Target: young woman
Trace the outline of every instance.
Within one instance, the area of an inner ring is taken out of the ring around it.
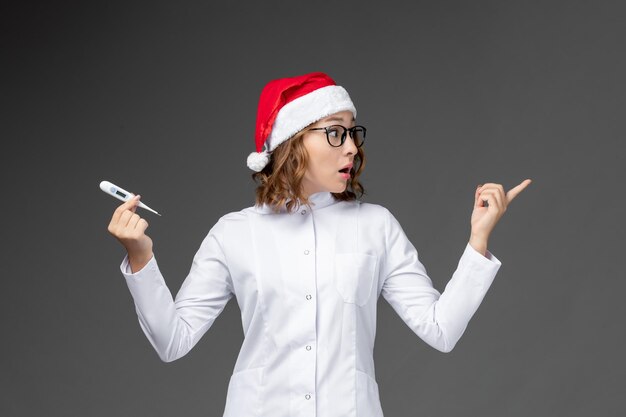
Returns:
[[[488,183],[476,188],[471,223],[471,235],[453,275],[441,295],[433,286],[415,249],[394,216],[381,205],[359,201],[364,189],[358,180],[365,163],[363,146],[367,128],[356,124],[356,110],[347,92],[324,73],[313,73],[271,81],[262,91],[257,115],[256,148],[247,161],[258,184],[255,206],[223,215],[207,234],[195,256],[190,271],[173,301],[152,251],[152,241],[145,233],[148,223],[135,212],[140,195],[117,207],[108,229],[128,251],[120,267],[133,298],[141,327],[163,362],[177,360],[192,349],[234,295],[240,307],[245,338],[229,382],[224,417],[383,416],[373,363],[377,301],[381,293],[407,325],[430,346],[448,353],[458,341],[489,288],[501,264],[487,249],[488,237],[512,200],[531,182],[527,180],[506,193],[500,184]]]

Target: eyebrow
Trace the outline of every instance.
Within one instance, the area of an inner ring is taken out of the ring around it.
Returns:
[[[331,117],[321,120],[324,121],[338,121],[342,122],[343,120],[344,119],[336,116],[332,117]],[[352,121],[355,121],[355,119],[353,116]]]

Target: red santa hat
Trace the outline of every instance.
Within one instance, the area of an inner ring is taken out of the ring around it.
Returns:
[[[289,139],[299,131],[312,123],[332,114],[342,111],[351,111],[356,119],[356,110],[346,90],[342,87],[337,85],[332,78],[320,71],[299,76],[272,80],[262,90],[258,107],[255,136],[256,152],[252,152],[247,159],[247,167],[259,173],[269,162],[270,154],[279,144]]]

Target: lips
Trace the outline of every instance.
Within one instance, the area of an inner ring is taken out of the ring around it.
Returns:
[[[353,164],[349,164],[339,170],[339,172],[348,173],[349,173],[351,169],[353,166]]]

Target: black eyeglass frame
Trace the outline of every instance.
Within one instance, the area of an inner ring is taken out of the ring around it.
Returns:
[[[326,134],[327,141],[331,147],[340,147],[344,144],[347,137],[347,133],[349,132],[351,138],[354,139],[353,134],[357,128],[362,129],[363,134],[361,143],[356,147],[359,148],[365,143],[366,133],[367,129],[363,126],[359,125],[356,125],[350,128],[347,128],[342,125],[333,125],[325,127],[315,128],[311,128],[307,130],[324,130]],[[339,127],[343,128],[343,132],[341,136],[341,143],[338,145],[333,145],[330,140],[329,133],[329,129],[335,127]]]

